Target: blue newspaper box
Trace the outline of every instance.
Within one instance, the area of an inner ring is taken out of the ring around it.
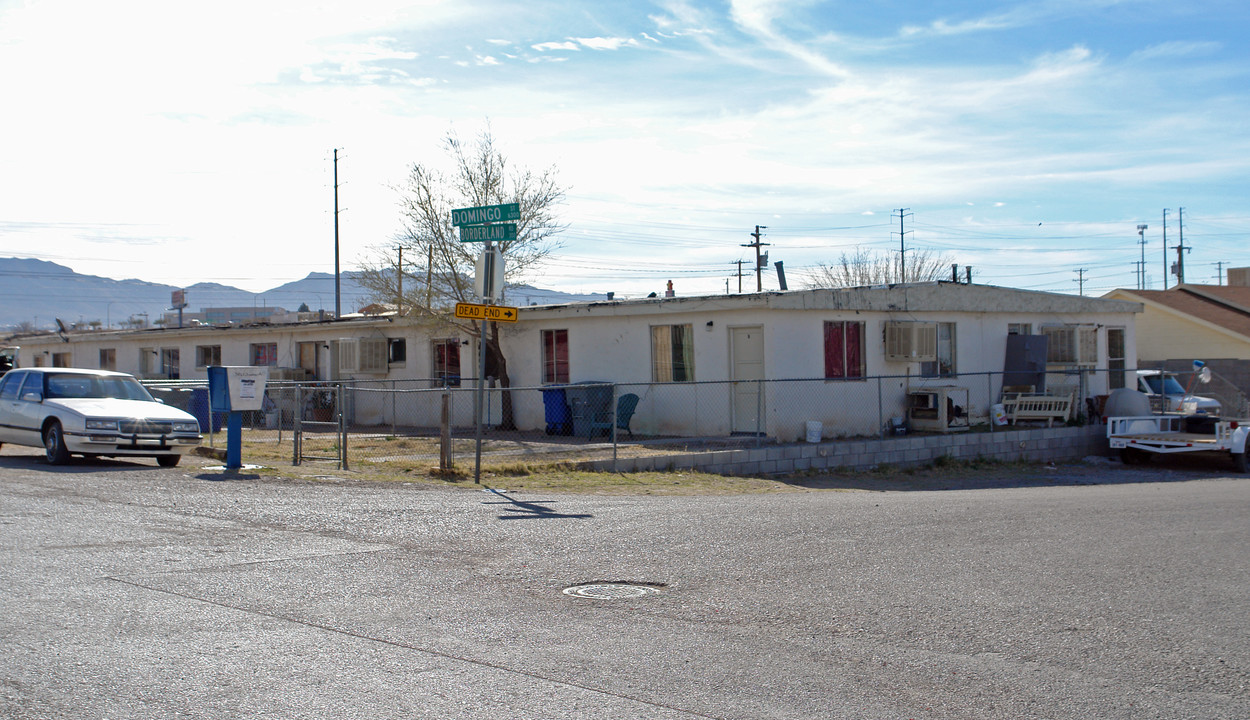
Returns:
[[[268,367],[238,366],[209,366],[208,371],[210,401],[214,412],[233,412],[261,410],[268,376]]]
[[[227,426],[227,469],[241,469],[242,421],[242,412],[262,409],[268,373],[268,367],[238,366],[209,366],[208,371],[210,401],[214,411],[224,411],[228,413]]]

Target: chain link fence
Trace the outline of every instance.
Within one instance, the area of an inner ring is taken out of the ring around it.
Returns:
[[[1021,388],[1003,373],[966,373],[944,377],[884,376],[837,380],[820,378],[676,383],[579,383],[557,386],[504,388],[488,382],[479,407],[476,380],[468,377],[456,386],[445,386],[442,380],[357,380],[313,383],[269,382],[263,410],[243,413],[245,463],[278,464],[331,462],[342,468],[371,469],[389,474],[472,473],[480,460],[483,469],[494,472],[631,457],[755,447],[770,444],[892,437],[922,433],[994,432],[1008,427],[1019,395],[1067,399],[1060,412],[1023,413],[1019,424],[1080,424],[1097,420],[1110,378],[1106,370],[1075,369],[1045,374],[1044,391],[1033,385]],[[145,384],[164,402],[186,409],[199,419],[209,446],[225,449],[224,416],[208,407],[207,381],[150,381]],[[1116,372],[1132,387],[1133,372]]]

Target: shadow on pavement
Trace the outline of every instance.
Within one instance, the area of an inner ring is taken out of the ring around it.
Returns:
[[[503,505],[510,506],[503,508],[506,513],[497,517],[501,520],[524,519],[580,519],[591,518],[594,514],[570,514],[560,513],[546,506],[557,501],[550,500],[542,501],[521,501],[510,497],[503,491],[491,488],[487,488],[484,490],[504,499],[500,501],[486,501],[482,504],[491,505]]]
[[[143,468],[154,470],[162,470],[153,460],[146,458],[121,459],[103,458],[85,458],[74,456],[64,465],[49,465],[41,453],[26,455],[8,455],[0,456],[0,468],[22,469],[61,475],[70,474],[81,474],[132,471]]]

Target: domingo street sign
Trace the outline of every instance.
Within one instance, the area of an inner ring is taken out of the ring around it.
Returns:
[[[513,223],[502,223],[490,225],[468,225],[459,227],[460,242],[503,241],[517,240],[517,225]]]
[[[516,221],[520,219],[519,203],[510,203],[505,204],[458,209],[452,209],[453,226],[479,225],[489,223]]]
[[[457,303],[455,307],[455,318],[471,319],[514,323],[518,321],[519,312],[517,307],[487,305],[468,303]]]

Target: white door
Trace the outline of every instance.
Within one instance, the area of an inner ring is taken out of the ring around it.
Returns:
[[[743,433],[764,432],[764,389],[761,383],[753,382],[764,378],[764,336],[762,326],[732,328],[730,332],[730,342],[732,401],[732,432]]]

